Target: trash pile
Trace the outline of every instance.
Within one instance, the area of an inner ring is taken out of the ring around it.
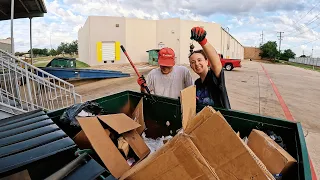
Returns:
[[[203,108],[199,113],[196,113],[195,88],[192,86],[181,91],[182,129],[174,136],[160,137],[156,139],[147,138],[144,132],[147,128],[143,116],[143,99],[141,99],[131,117],[123,113],[83,117],[77,116],[76,120],[82,130],[73,139],[81,149],[93,149],[106,167],[115,178],[120,179],[136,180],[141,179],[198,179],[229,180],[246,179],[269,180],[275,179],[279,180],[295,166],[297,161],[285,150],[285,146],[281,138],[271,131],[267,134],[261,130],[253,129],[248,137],[241,139],[240,132],[235,132],[220,112],[208,106]],[[165,125],[170,126],[169,122]]]

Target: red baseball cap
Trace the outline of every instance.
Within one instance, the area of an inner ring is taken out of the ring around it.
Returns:
[[[162,66],[174,66],[175,64],[175,54],[173,50],[173,49],[166,47],[164,48],[163,48],[159,51],[158,56],[158,64]]]

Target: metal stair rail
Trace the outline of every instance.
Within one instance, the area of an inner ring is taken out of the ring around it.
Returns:
[[[36,67],[0,49],[0,110],[11,111],[10,113],[19,114],[37,109],[52,110],[63,108],[78,103],[82,102],[82,97],[75,92],[75,86]]]

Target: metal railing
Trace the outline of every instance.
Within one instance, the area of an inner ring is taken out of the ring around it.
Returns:
[[[8,53],[0,49],[0,105],[7,109],[10,108],[16,114],[33,110],[38,108],[49,110],[53,110],[67,107],[76,103],[82,102],[81,96],[75,92],[75,86],[48,73],[15,57]]]

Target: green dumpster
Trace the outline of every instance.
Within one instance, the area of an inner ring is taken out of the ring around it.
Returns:
[[[75,58],[61,57],[57,57],[53,59],[48,63],[46,67],[51,67],[68,68],[76,68],[76,60]]]
[[[106,114],[121,113],[125,113],[130,117],[142,96],[144,97],[143,106],[145,122],[147,127],[146,134],[150,137],[156,137],[170,135],[174,135],[181,126],[181,114],[180,103],[178,100],[156,96],[154,96],[156,102],[150,100],[150,96],[148,95],[130,91],[126,91],[112,95],[92,100],[100,104]],[[268,117],[231,110],[215,108],[221,112],[234,130],[236,132],[240,131],[241,138],[249,135],[252,129],[259,129],[263,131],[270,130],[274,131],[278,135],[282,137],[284,143],[286,144],[287,150],[297,161],[296,165],[290,173],[290,177],[286,177],[285,179],[296,180],[311,180],[311,174],[307,150],[303,132],[300,123],[290,122],[285,120]],[[63,125],[59,124],[59,119],[65,109],[60,109],[60,110],[48,112],[48,114],[69,136],[73,137],[81,129],[67,127],[63,127]],[[198,113],[204,106],[197,106]],[[166,121],[170,121],[170,127],[166,126]]]
[[[145,52],[148,52],[149,56],[149,57],[148,61],[150,65],[158,65],[158,52],[161,50],[157,49],[152,49]]]

